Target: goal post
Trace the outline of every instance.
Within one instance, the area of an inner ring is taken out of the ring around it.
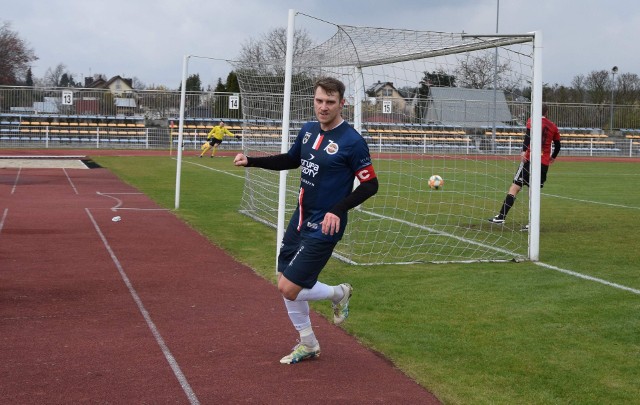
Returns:
[[[534,85],[532,91],[532,107],[531,149],[531,166],[530,191],[531,195],[529,216],[530,220],[529,241],[529,259],[533,261],[539,261],[540,217],[540,198],[541,188],[540,186],[541,174],[542,121],[542,83],[541,79],[542,75],[542,32],[536,32],[534,38],[534,61],[533,65],[534,75]]]
[[[271,60],[258,63],[235,62],[234,66],[240,85],[244,116],[243,145],[245,153],[254,156],[280,153],[288,149],[305,121],[314,120],[312,85],[321,76],[334,76],[346,84],[344,116],[367,140],[380,182],[379,193],[349,213],[349,226],[333,255],[352,264],[537,260],[539,232],[539,156],[541,102],[541,37],[540,33],[478,35],[339,25],[289,10],[289,43],[297,19],[311,19],[325,24],[335,32],[328,39],[307,51],[293,55],[290,48],[286,60]],[[289,176],[260,169],[247,170],[240,211],[261,222],[279,228],[278,239],[283,234],[284,221],[295,209],[300,174],[293,170]],[[526,122],[529,117],[533,117],[532,144],[532,182],[538,186],[520,195],[504,226],[487,221],[498,212],[518,166]],[[426,182],[434,173],[444,178],[444,187],[432,191]],[[530,224],[530,232],[521,232],[525,224]]]
[[[295,11],[291,9],[288,16],[287,43],[285,64],[284,83],[283,108],[281,138],[281,153],[286,153],[289,145],[290,105],[291,101],[292,71],[293,67],[293,43],[295,27]],[[279,179],[278,214],[277,228],[276,259],[275,267],[277,273],[277,263],[280,250],[280,242],[284,236],[286,225],[285,226],[286,204],[286,192],[288,171],[281,171]]]

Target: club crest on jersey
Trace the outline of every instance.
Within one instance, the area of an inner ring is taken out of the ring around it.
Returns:
[[[310,132],[306,132],[303,138],[302,143],[305,144],[307,143],[310,138],[311,134]]]
[[[338,152],[339,148],[338,144],[331,140],[329,140],[329,144],[324,149],[327,154],[332,155]]]

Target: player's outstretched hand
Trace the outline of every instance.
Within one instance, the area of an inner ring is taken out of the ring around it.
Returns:
[[[248,162],[248,160],[246,156],[244,154],[240,153],[236,155],[236,156],[234,159],[234,164],[237,166],[246,166]]]

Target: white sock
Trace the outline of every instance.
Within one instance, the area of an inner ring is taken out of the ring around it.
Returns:
[[[300,342],[307,347],[311,348],[317,345],[318,343],[312,328],[309,313],[309,305],[307,301],[292,301],[284,299],[291,322],[299,333],[300,337]]]
[[[285,298],[284,300],[288,313],[290,319],[293,325],[297,331],[301,331],[311,327],[311,323],[309,315],[309,305],[307,301],[290,301]]]
[[[317,282],[310,290],[305,288],[300,291],[295,301],[315,301],[329,299],[334,299],[335,288],[325,284],[321,282]]]
[[[336,285],[338,286],[333,286],[334,293],[332,298],[332,302],[335,304],[336,304],[341,300],[343,299],[344,295],[344,291],[340,285]]]
[[[309,348],[312,348],[318,344],[317,338],[316,338],[312,328],[311,326],[299,331],[300,335],[300,342],[304,345]]]

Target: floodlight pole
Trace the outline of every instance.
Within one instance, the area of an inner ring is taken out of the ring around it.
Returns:
[[[615,75],[618,71],[618,67],[614,66],[611,70],[612,79],[611,88],[611,93],[610,114],[610,135],[613,135],[613,129],[614,113],[613,115],[614,109],[614,97],[615,79]]]
[[[186,98],[186,85],[188,70],[188,61],[191,55],[185,55],[183,58],[183,70],[181,91],[180,114],[179,119],[178,140],[177,155],[176,182],[175,195],[175,209],[179,209],[180,199],[181,174],[182,156],[183,135]],[[173,141],[170,134],[170,142],[174,142]]]

